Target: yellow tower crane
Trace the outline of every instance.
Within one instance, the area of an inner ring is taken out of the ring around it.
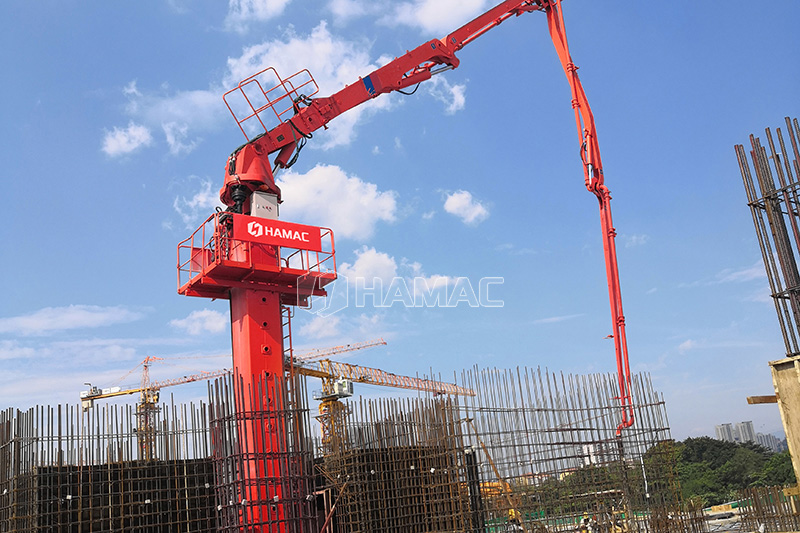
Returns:
[[[380,338],[372,340],[319,349],[315,349],[293,354],[294,363],[304,362],[308,362],[317,360],[327,358],[331,355],[364,349],[376,346],[388,344],[383,338]]]
[[[172,379],[151,382],[149,371],[153,362],[165,359],[157,357],[148,356],[139,364],[143,367],[141,383],[139,387],[123,389],[119,386],[100,389],[88,383],[89,389],[81,392],[80,397],[83,410],[87,411],[94,406],[95,400],[105,399],[114,397],[139,393],[140,399],[136,406],[136,430],[139,443],[141,459],[153,459],[155,432],[155,415],[158,410],[159,391],[163,388],[198,381],[206,380],[230,374],[231,370],[227,369],[205,372],[201,372]],[[123,379],[139,366],[138,365],[121,379]]]
[[[353,395],[353,383],[363,383],[375,385],[428,392],[438,395],[476,396],[473,390],[450,383],[427,379],[399,375],[379,369],[322,359],[317,361],[300,362],[294,365],[293,371],[302,375],[321,378],[323,388],[312,396],[320,402],[318,420],[320,424],[323,445],[330,444],[337,430],[337,423],[344,407],[340,400]]]

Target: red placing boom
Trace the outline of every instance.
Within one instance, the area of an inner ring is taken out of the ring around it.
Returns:
[[[616,232],[613,226],[610,202],[611,196],[609,189],[605,186],[603,170],[593,115],[583,88],[577,73],[578,67],[573,63],[569,50],[561,5],[561,0],[550,0],[547,12],[549,32],[570,86],[572,95],[572,102],[580,141],[586,188],[597,197],[599,204],[610,305],[618,375],[619,397],[622,409],[622,419],[617,429],[617,435],[621,435],[621,429],[632,426],[634,419],[631,391],[631,378],[623,310],[615,241]]]
[[[411,87],[460,64],[454,53],[509,18],[538,10],[546,13],[550,34],[571,88],[573,107],[579,134],[586,188],[598,198],[615,347],[622,418],[616,434],[633,424],[631,382],[609,192],[603,181],[603,171],[592,112],[569,52],[560,0],[506,0],[445,37],[428,41],[327,97],[315,97],[320,89],[307,69],[282,79],[271,67],[241,82],[223,98],[248,141],[228,157],[220,198],[229,211],[212,215],[202,227],[178,246],[179,292],[184,295],[230,299],[234,371],[239,380],[236,433],[241,446],[240,473],[236,486],[242,499],[230,499],[224,510],[237,527],[250,527],[252,531],[284,533],[295,518],[294,495],[284,484],[290,447],[286,435],[273,424],[288,407],[280,386],[287,380],[284,367],[285,341],[291,354],[290,306],[306,304],[311,296],[325,296],[325,286],[337,278],[333,235],[330,229],[308,227],[277,221],[280,190],[275,184],[274,171],[292,166],[307,140],[337,116],[380,95]],[[278,81],[274,86],[261,83],[270,76]],[[234,95],[240,97],[244,107],[231,103]]]
[[[622,418],[618,431],[633,424],[630,369],[619,279],[613,222],[610,207],[611,194],[604,182],[603,170],[593,115],[569,51],[560,0],[506,0],[440,40],[433,39],[415,48],[328,97],[310,98],[319,90],[307,70],[282,80],[273,69],[269,69],[280,82],[278,87],[262,92],[265,104],[255,107],[245,91],[252,84],[258,84],[257,77],[265,71],[245,80],[226,94],[239,93],[244,96],[252,111],[241,119],[231,110],[247,138],[243,122],[255,118],[262,124],[263,132],[233,153],[228,160],[224,185],[220,192],[220,199],[235,211],[241,212],[251,192],[261,190],[280,196],[280,189],[275,185],[273,171],[291,165],[307,139],[317,130],[339,115],[381,94],[398,91],[427,80],[433,75],[460,66],[454,53],[511,17],[534,11],[544,11],[547,16],[549,32],[571,88],[573,106],[580,140],[586,188],[597,197],[599,206],[617,366]],[[274,113],[280,123],[272,128],[266,127],[259,116],[268,109]],[[275,155],[271,164],[269,157]]]
[[[330,96],[310,99],[319,90],[306,69],[282,80],[271,67],[244,80],[235,88],[225,94],[225,100],[249,142],[238,149],[228,159],[224,185],[220,192],[222,202],[240,212],[250,193],[257,190],[275,194],[280,198],[280,191],[274,181],[273,169],[291,167],[292,156],[298,152],[313,132],[325,126],[337,116],[382,94],[401,90],[429,79],[435,74],[457,67],[460,63],[454,53],[476,38],[510,17],[543,9],[542,4],[532,0],[507,0],[451,33],[443,40],[433,39],[411,50]],[[253,111],[239,118],[228,100],[231,94],[239,94]],[[251,140],[242,124],[251,119],[258,119],[265,132]],[[259,76],[270,70],[280,82],[278,86],[265,90],[260,85]],[[281,123],[270,129],[260,119],[262,113],[276,116]],[[250,91],[259,92],[254,85],[260,89],[259,100],[266,103],[257,106]],[[268,157],[277,153],[271,165]]]

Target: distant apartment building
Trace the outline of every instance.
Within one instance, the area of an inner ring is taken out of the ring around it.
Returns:
[[[785,450],[787,447],[785,439],[781,439],[773,435],[769,434],[756,433],[754,429],[752,421],[745,421],[734,424],[726,423],[715,426],[716,439],[728,442],[743,443],[749,442],[758,444],[771,451],[778,452]]]
[[[742,443],[748,442],[757,443],[756,434],[754,430],[752,421],[745,421],[736,424],[736,432],[739,438],[738,441]]]
[[[772,434],[768,434],[756,433],[756,437],[758,444],[769,450],[777,453],[783,451],[787,449],[787,444],[785,439],[780,439]]]
[[[717,440],[720,440],[728,442],[735,442],[736,440],[734,435],[733,430],[732,424],[728,423],[716,425],[715,430]]]

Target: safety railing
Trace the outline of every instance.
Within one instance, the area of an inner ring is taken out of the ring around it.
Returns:
[[[269,131],[273,127],[288,120],[294,115],[298,103],[318,93],[319,87],[308,70],[304,69],[283,79],[272,66],[241,81],[238,86],[224,94],[223,100],[248,141],[254,140],[255,134]],[[255,123],[260,124],[259,129]]]
[[[280,282],[282,275],[295,283],[323,276],[331,280],[336,278],[336,265],[333,232],[328,228],[319,228],[321,250],[309,250],[296,247],[271,245],[234,237],[234,225],[238,223],[237,215],[226,212],[218,212],[209,217],[192,235],[179,243],[177,251],[178,289],[183,294],[191,286],[206,283],[219,287],[236,286],[240,282],[252,283],[260,281]]]

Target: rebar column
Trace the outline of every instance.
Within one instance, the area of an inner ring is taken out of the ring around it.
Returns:
[[[800,180],[800,152],[798,145],[800,130],[797,119],[785,117],[786,133],[789,143],[788,147],[781,128],[776,129],[777,145],[769,128],[765,130],[768,146],[763,146],[760,139],[751,134],[749,153],[755,175],[754,179],[744,146],[736,144],[735,148],[746,193],[780,325],[786,348],[787,358],[800,355],[799,335],[800,317],[800,271],[798,267],[798,251],[800,247]]]

